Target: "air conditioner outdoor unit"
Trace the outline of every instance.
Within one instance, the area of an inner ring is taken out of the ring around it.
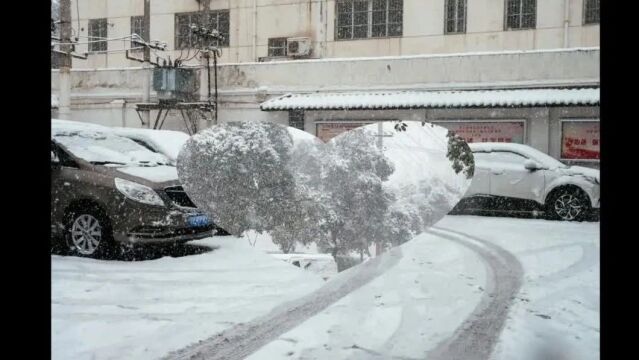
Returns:
[[[301,57],[310,55],[311,49],[311,39],[307,37],[299,37],[295,38],[287,38],[287,55],[295,57]]]

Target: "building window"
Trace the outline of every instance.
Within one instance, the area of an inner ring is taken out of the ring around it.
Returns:
[[[561,158],[569,160],[600,160],[600,124],[599,120],[562,120],[562,135]]]
[[[304,111],[302,110],[290,110],[289,113],[289,126],[302,130],[304,130]]]
[[[536,26],[536,0],[506,0],[506,30],[517,29],[534,29]]]
[[[451,34],[454,33],[466,33],[466,18],[467,0],[446,0],[446,26],[445,33]]]
[[[287,55],[287,38],[268,38],[268,57],[282,57]]]
[[[107,38],[107,18],[102,19],[90,19],[88,23],[88,28],[89,38],[90,42],[88,48],[89,52],[107,51],[107,40],[99,41]]]
[[[336,4],[336,35],[337,39],[350,39],[373,38],[398,36],[402,36],[403,20],[403,0],[338,0]]]
[[[175,14],[175,49],[181,49],[194,48],[205,44],[198,44],[198,40],[196,35],[192,33],[191,28],[192,24],[218,30],[224,38],[221,42],[217,42],[212,45],[223,47],[229,46],[229,30],[230,26],[229,19],[229,10],[222,10],[220,11],[213,11],[206,13],[199,12],[189,13],[183,13]]]
[[[600,0],[584,0],[584,24],[600,24]]]
[[[144,30],[144,17],[142,16],[133,16],[135,17],[131,17],[131,34],[136,34],[140,36],[144,41],[149,41],[149,39],[145,31]],[[139,44],[137,44],[132,41],[130,46],[133,48],[142,46]],[[141,50],[143,49],[139,49],[137,50]]]

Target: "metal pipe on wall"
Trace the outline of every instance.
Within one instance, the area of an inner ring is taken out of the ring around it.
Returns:
[[[564,36],[563,47],[565,48],[569,47],[569,34],[570,12],[570,0],[564,0]]]
[[[253,57],[254,61],[258,61],[257,50],[257,0],[253,0]]]

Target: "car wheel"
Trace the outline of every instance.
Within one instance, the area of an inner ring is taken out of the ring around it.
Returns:
[[[76,210],[69,213],[66,234],[66,242],[70,252],[73,255],[85,257],[103,257],[112,254],[113,247],[111,232],[107,218],[95,207],[91,207],[80,210]]]
[[[566,187],[553,192],[549,198],[546,207],[546,211],[551,219],[570,221],[581,221],[588,216],[591,208],[588,197],[582,190],[576,187]]]

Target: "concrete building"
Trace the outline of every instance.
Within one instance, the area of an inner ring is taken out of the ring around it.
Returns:
[[[211,14],[207,24],[217,28],[228,37],[222,45],[224,55],[220,60],[227,63],[244,62],[256,62],[263,58],[286,56],[281,39],[305,37],[310,40],[311,48],[306,58],[368,57],[515,50],[528,50],[599,46],[599,0],[367,0],[354,1],[319,0],[151,0],[151,15],[150,38],[166,42],[172,59],[187,55],[188,35],[188,24],[200,20],[198,13],[208,4]],[[142,35],[141,19],[145,0],[78,0],[77,8],[72,4],[72,17],[80,42],[90,36],[117,38],[136,33]],[[117,52],[100,53],[100,44],[95,45],[95,52],[91,52],[86,43],[77,46],[78,52],[90,52],[88,61],[74,59],[73,68],[127,67],[139,65]],[[113,51],[130,47],[129,40],[105,42],[106,50]]]
[[[201,18],[203,8],[209,6],[207,21],[218,26],[227,37],[218,68],[220,94],[219,121],[263,119],[299,127],[326,139],[361,123],[380,120],[428,120],[465,133],[476,141],[491,140],[491,133],[509,133],[502,140],[522,142],[569,162],[598,167],[599,131],[599,49],[598,0],[366,0],[354,1],[316,0],[234,0],[186,1],[151,0],[151,39],[166,41],[171,59],[192,57],[196,51],[187,49],[177,50],[181,45],[188,47],[190,39],[183,25]],[[107,48],[108,53],[91,53],[86,60],[74,59],[71,77],[71,119],[117,126],[142,126],[134,105],[140,101],[146,77],[140,63],[128,60],[118,49],[130,47],[130,40],[123,39],[101,43],[92,50]],[[79,0],[78,7],[72,6],[74,29],[78,27],[80,36],[121,37],[131,34],[143,12],[143,0]],[[327,100],[339,96],[358,99],[357,106],[319,107]],[[303,45],[309,40],[309,54],[294,57],[289,53],[286,38]],[[184,126],[178,113],[171,113],[164,127],[183,130]],[[206,71],[196,57],[185,63],[197,72],[202,84]],[[562,90],[559,101],[541,93],[539,89]],[[411,105],[386,105],[408,97],[418,99]],[[499,102],[504,90],[515,91],[511,102]],[[52,93],[59,91],[57,70],[52,70]],[[480,103],[450,100],[476,97],[479,91],[484,100]],[[445,107],[432,100],[448,96]],[[89,44],[79,44],[75,51],[84,52],[83,47]],[[203,120],[199,128],[209,126]],[[200,96],[207,95],[200,86]]]

